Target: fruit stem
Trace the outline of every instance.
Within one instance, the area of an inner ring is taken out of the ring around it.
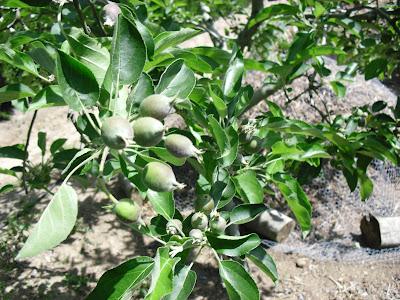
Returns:
[[[219,263],[221,261],[220,258],[214,248],[211,248],[211,249],[217,260]]]
[[[105,147],[102,153],[102,155],[99,167],[99,172],[100,176],[104,176],[103,175],[105,163],[106,160],[109,152],[109,148],[107,147]]]
[[[98,183],[100,188],[114,204],[117,204],[119,202],[112,194],[107,188],[103,178],[101,176],[98,180]]]
[[[130,160],[129,157],[127,157],[124,151],[121,151],[120,153],[121,155],[128,164],[136,169],[140,171],[143,171],[143,168],[137,165]],[[130,150],[135,153],[139,155],[140,155],[140,153],[132,149],[127,149],[125,150]]]

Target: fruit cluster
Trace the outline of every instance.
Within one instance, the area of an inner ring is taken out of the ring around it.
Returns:
[[[103,121],[101,129],[101,135],[105,145],[112,149],[118,150],[122,150],[129,147],[153,147],[163,141],[165,147],[169,153],[178,158],[186,158],[191,157],[200,158],[201,151],[197,149],[189,138],[183,135],[174,133],[165,136],[165,128],[162,122],[167,116],[175,111],[174,107],[176,100],[161,94],[153,94],[144,99],[139,106],[139,116],[132,123],[125,118],[118,116],[113,116],[108,118]],[[172,169],[168,164],[160,161],[151,161],[146,165],[142,171],[142,179],[144,184],[150,189],[157,192],[170,192],[174,190],[183,188],[184,184],[177,182],[176,178]],[[118,216],[128,221],[137,221],[139,217],[140,206],[130,201],[122,201],[114,206],[114,210]]]

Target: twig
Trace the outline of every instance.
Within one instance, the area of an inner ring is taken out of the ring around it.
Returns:
[[[73,0],[73,3],[76,10],[78,14],[80,21],[81,21],[84,32],[88,35],[90,34],[90,29],[87,24],[81,8],[80,1],[78,0]]]
[[[103,25],[97,12],[96,7],[92,0],[89,0],[89,4],[96,21],[100,29],[103,36],[106,36],[107,34]]]
[[[23,162],[23,171],[22,169],[23,175],[22,173],[23,179],[23,185],[26,196],[28,194],[28,190],[26,182],[26,167],[28,156],[29,156],[28,151],[28,146],[29,146],[32,129],[37,116],[38,111],[36,110],[35,110],[30,123],[27,134],[27,138],[24,150],[25,154]]]

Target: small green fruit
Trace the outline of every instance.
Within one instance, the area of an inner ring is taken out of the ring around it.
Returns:
[[[141,207],[135,202],[134,202],[130,199],[122,199],[113,207],[114,211],[119,218],[125,221],[132,222],[136,222],[140,216],[141,211]]]
[[[202,231],[198,229],[192,229],[189,233],[189,237],[193,238],[194,242],[196,243],[200,243],[204,240],[204,236]]]
[[[185,136],[178,134],[169,134],[165,139],[165,146],[168,151],[174,156],[179,158],[196,157],[200,154],[201,154],[201,151],[196,148],[193,144],[191,140]]]
[[[122,149],[127,146],[129,141],[133,139],[134,132],[131,125],[127,119],[118,116],[114,116],[106,119],[102,122],[101,133],[102,138],[105,144],[109,147],[113,149]]]
[[[259,152],[262,148],[263,144],[263,140],[258,137],[253,137],[251,141],[245,144],[244,145],[243,147],[246,153],[253,154]]]
[[[227,223],[225,219],[224,218],[220,216],[215,216],[210,222],[210,228],[211,232],[218,234],[223,234],[226,228]]]
[[[166,230],[168,234],[175,235],[182,231],[182,223],[180,220],[176,219],[173,219],[169,220],[166,226]]]
[[[214,202],[212,198],[208,195],[207,194],[205,195],[199,195],[196,199],[194,204],[196,212],[197,211],[199,211],[204,213],[207,215],[209,215],[214,208]]]
[[[160,94],[154,94],[145,98],[141,103],[139,109],[140,115],[154,118],[160,120],[162,120],[171,113],[173,112],[173,106],[172,99],[164,95]]]
[[[133,124],[133,130],[135,134],[135,139],[136,143],[142,146],[148,147],[157,145],[162,139],[164,134],[164,127],[162,123],[158,120],[154,118],[150,117],[143,117],[136,120]]]
[[[208,224],[208,220],[207,216],[204,213],[198,212],[194,214],[193,215],[191,219],[191,224],[193,228],[197,229],[204,230],[207,228]]]
[[[155,191],[160,192],[167,192],[183,188],[185,185],[177,182],[174,174],[172,169],[169,165],[159,162],[149,162],[145,167],[143,171],[143,181],[148,188]]]

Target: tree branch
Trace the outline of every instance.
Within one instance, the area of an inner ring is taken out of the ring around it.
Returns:
[[[281,81],[279,81],[274,84],[268,83],[264,84],[262,87],[255,91],[252,98],[246,107],[242,112],[241,115],[246,112],[253,107],[270,96],[274,94],[278,91],[284,87],[284,83]]]
[[[249,29],[249,24],[251,20],[255,18],[258,13],[263,9],[264,5],[263,0],[252,0],[252,3],[251,14],[245,27],[239,34],[237,40],[237,42],[241,49],[243,49],[246,47],[250,47],[252,38],[253,36],[257,31],[260,25],[261,24],[257,24],[250,28]]]
[[[83,29],[85,33],[85,34],[89,35],[90,33],[90,29],[87,24],[81,8],[80,1],[78,0],[73,0],[73,3],[76,10],[78,14],[80,21],[82,24]]]
[[[214,25],[214,22],[212,18],[209,13],[210,12],[210,8],[203,3],[200,3],[200,7],[202,12],[202,16],[204,27],[202,27],[204,30],[208,32],[211,39],[215,47],[222,48],[224,47],[224,38],[217,30]]]
[[[103,36],[106,36],[107,34],[102,22],[99,16],[95,5],[93,1],[94,0],[89,0],[89,4],[92,11],[93,16],[94,16],[97,23],[100,29]]]
[[[33,127],[35,121],[37,116],[38,111],[36,110],[35,110],[30,123],[27,134],[27,138],[26,143],[24,149],[25,154],[23,162],[22,171],[23,186],[26,196],[28,193],[28,189],[26,181],[26,169],[27,161],[29,157],[28,147],[29,147],[30,140]]]

